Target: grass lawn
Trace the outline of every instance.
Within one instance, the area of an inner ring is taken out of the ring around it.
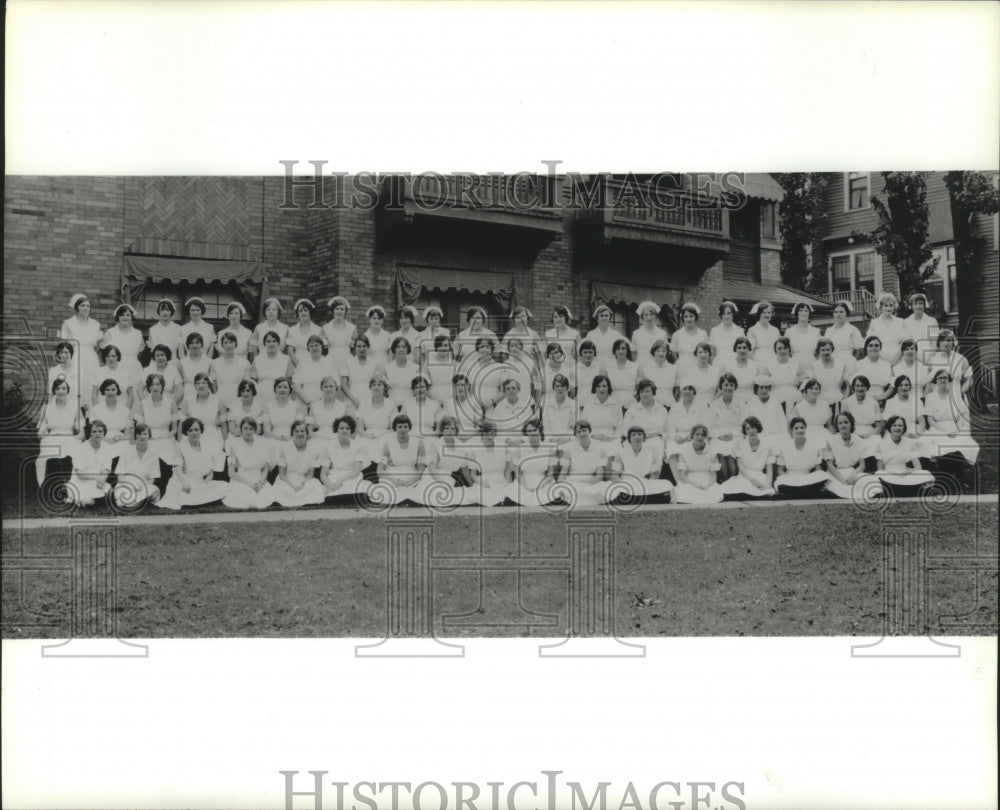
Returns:
[[[893,504],[885,515],[871,515],[840,504],[752,508],[645,511],[620,516],[617,528],[616,628],[619,636],[881,635],[883,631],[883,527],[901,520],[926,525],[927,513],[918,503]],[[204,524],[121,527],[119,535],[117,613],[121,637],[382,637],[386,626],[386,526],[380,518],[291,522],[219,524],[206,517]],[[939,557],[992,556],[992,566],[977,575],[972,569],[929,572],[925,615],[932,635],[993,634],[997,619],[997,507],[967,504],[930,519],[929,566]],[[557,616],[555,626],[526,627],[510,596],[516,591],[516,574],[505,572],[484,577],[481,613],[479,573],[450,570],[433,574],[435,625],[440,636],[560,636],[567,626],[566,571],[524,572],[521,604],[532,612]],[[25,576],[23,586],[11,570],[3,578],[4,636],[68,638],[70,575],[56,571]],[[558,516],[538,514],[522,517],[523,555],[566,554],[566,522]],[[481,531],[478,517],[452,516],[437,519],[434,540],[436,555],[476,554]],[[519,517],[513,512],[486,518],[484,544],[493,554],[511,555]],[[24,554],[51,555],[69,553],[68,530],[37,529],[24,533]],[[20,619],[24,607],[56,616],[57,625],[43,629]],[[22,537],[10,528],[3,532],[4,554],[18,554]],[[461,624],[441,630],[442,615],[472,614]],[[958,625],[945,625],[947,616],[961,616]]]

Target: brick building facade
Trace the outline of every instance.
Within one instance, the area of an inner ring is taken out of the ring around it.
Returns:
[[[777,207],[783,193],[769,175],[747,175],[744,199],[732,210],[724,206],[718,184],[698,194],[687,178],[680,178],[667,194],[676,205],[650,204],[648,177],[628,188],[629,178],[609,179],[604,198],[572,205],[572,183],[561,177],[544,197],[544,180],[506,179],[508,196],[494,204],[461,206],[462,192],[451,178],[420,180],[379,179],[361,199],[363,207],[336,207],[333,188],[286,177],[7,177],[5,199],[4,331],[53,338],[61,322],[72,313],[66,304],[72,293],[84,291],[94,300],[93,315],[107,329],[115,306],[130,299],[139,312],[136,324],[145,329],[154,319],[153,305],[163,295],[178,301],[197,293],[209,302],[208,319],[221,326],[226,302],[237,299],[249,304],[256,323],[261,298],[273,294],[287,306],[300,296],[318,302],[317,322],[329,319],[325,301],[337,292],[353,302],[351,317],[362,326],[364,309],[373,302],[385,306],[392,329],[403,297],[401,279],[411,280],[410,294],[420,309],[432,302],[442,305],[452,329],[464,327],[464,313],[473,303],[486,306],[495,330],[506,331],[509,304],[516,302],[534,309],[536,329],[546,328],[552,303],[568,304],[586,331],[595,301],[611,303],[619,323],[629,330],[636,324],[634,304],[647,297],[674,309],[688,299],[704,307],[707,328],[715,322],[715,306],[726,297],[738,301],[744,313],[751,302],[765,298],[776,302],[779,316],[805,295],[780,285]],[[134,258],[156,257],[168,269],[159,277],[147,279],[142,296],[131,300],[125,265]],[[211,278],[217,269],[262,265],[265,280],[257,291]]]

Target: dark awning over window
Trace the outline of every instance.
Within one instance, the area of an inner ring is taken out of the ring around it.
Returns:
[[[832,310],[832,303],[820,297],[780,284],[762,284],[732,279],[728,279],[723,282],[723,296],[739,305],[742,311],[744,306],[766,300],[781,310],[789,309],[797,303],[809,303],[816,310],[817,314]]]
[[[458,291],[493,295],[504,309],[509,311],[513,304],[516,290],[513,274],[483,271],[456,270],[439,268],[401,267],[398,270],[398,292],[400,305],[411,305],[418,300],[425,290]]]
[[[123,292],[129,303],[141,297],[148,283],[170,282],[174,284],[191,283],[236,283],[250,306],[251,311],[259,313],[260,304],[267,294],[267,277],[264,265],[257,261],[240,261],[152,256],[140,256],[126,254],[123,258]]]
[[[644,301],[652,301],[659,305],[680,306],[682,294],[682,288],[665,288],[624,285],[594,281],[592,285],[592,302],[616,302],[634,305]]]
[[[651,301],[662,307],[667,307],[661,314],[660,319],[669,330],[675,328],[673,312],[680,306],[683,293],[681,288],[668,288],[625,285],[593,281],[591,294],[592,304],[601,303],[619,303],[635,305],[645,301]]]

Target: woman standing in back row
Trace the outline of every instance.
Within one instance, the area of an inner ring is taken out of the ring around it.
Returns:
[[[774,313],[773,305],[766,301],[762,301],[751,307],[750,314],[758,316],[758,321],[747,330],[747,336],[750,340],[753,347],[753,358],[757,363],[759,368],[766,368],[774,359],[774,344],[781,336],[779,330],[771,324]]]
[[[881,357],[891,365],[897,362],[900,356],[900,343],[910,335],[907,326],[903,319],[896,317],[897,302],[895,296],[888,292],[883,292],[878,296],[879,315],[870,322],[867,331],[866,338],[877,336],[881,341]]]
[[[797,374],[802,375],[807,374],[811,367],[817,344],[821,337],[820,331],[809,322],[813,309],[812,305],[806,302],[798,302],[792,308],[792,317],[796,322],[786,330],[784,337],[788,340],[791,354],[797,367]]]
[[[632,344],[637,360],[644,360],[650,356],[650,352],[654,344],[658,342],[667,342],[669,338],[665,329],[659,326],[656,319],[662,309],[653,301],[645,301],[636,306],[640,321],[640,325],[632,334]]]
[[[824,337],[830,341],[833,347],[833,356],[843,364],[845,380],[852,376],[856,367],[857,353],[863,347],[863,338],[858,328],[849,322],[848,318],[852,311],[850,303],[846,301],[838,301],[833,308],[834,323],[824,331]],[[823,382],[824,390],[829,390],[827,383]]]
[[[357,328],[346,319],[351,307],[349,302],[344,296],[336,295],[329,300],[328,305],[332,312],[332,319],[323,326],[323,332],[329,348],[329,355],[331,362],[340,374],[346,369],[357,337]]]
[[[577,347],[581,339],[578,331],[569,325],[573,318],[571,311],[565,305],[555,305],[552,312],[552,326],[544,331],[547,342],[556,342],[562,347],[565,357],[570,361],[575,360]]]
[[[78,378],[81,384],[81,390],[72,394],[80,397],[86,402],[92,386],[96,385],[95,377],[100,364],[97,353],[103,332],[97,320],[90,317],[92,306],[90,299],[82,293],[78,293],[69,298],[69,305],[74,311],[74,315],[63,321],[60,330],[60,338],[65,341],[72,341],[76,343],[74,354],[75,358],[74,363],[78,364]]]
[[[690,369],[696,365],[695,349],[700,345],[708,343],[708,336],[704,329],[700,328],[697,324],[700,318],[701,310],[699,306],[692,302],[686,302],[680,309],[680,317],[682,326],[675,332],[670,341],[670,347],[675,356],[677,375],[679,380]]]
[[[734,322],[734,317],[738,312],[738,308],[733,301],[723,301],[718,308],[720,323],[713,326],[709,334],[709,343],[714,347],[716,354],[714,362],[720,368],[726,368],[734,358],[734,344],[737,339],[745,336],[745,331]]]
[[[596,325],[594,329],[587,333],[586,338],[594,345],[598,362],[603,366],[613,359],[613,346],[615,341],[624,337],[620,332],[611,326],[613,315],[612,311],[607,304],[599,304],[595,309],[593,315]]]

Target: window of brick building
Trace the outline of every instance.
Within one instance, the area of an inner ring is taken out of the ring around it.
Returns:
[[[414,305],[421,314],[428,306],[439,306],[444,314],[443,325],[449,328],[453,335],[468,327],[467,312],[474,306],[482,307],[487,313],[488,317],[486,326],[500,337],[509,329],[510,324],[509,313],[501,312],[493,296],[485,294],[457,291],[425,290]]]
[[[152,283],[146,285],[141,296],[132,302],[137,312],[137,320],[150,323],[158,320],[156,309],[157,302],[163,298],[169,298],[178,309],[173,319],[181,323],[186,319],[184,313],[184,302],[193,297],[198,297],[205,301],[206,307],[204,318],[218,328],[227,323],[226,308],[232,301],[238,301],[250,312],[251,308],[240,292],[239,287],[236,283],[192,283],[184,282],[177,284],[168,282]]]
[[[846,211],[865,209],[869,206],[870,182],[870,174],[866,172],[847,172],[845,176],[845,193]]]

